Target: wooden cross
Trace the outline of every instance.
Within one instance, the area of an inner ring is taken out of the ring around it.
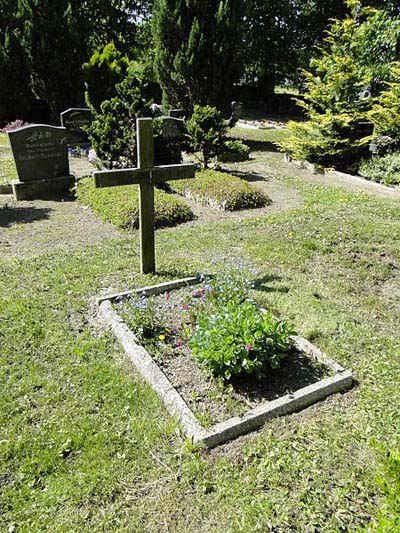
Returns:
[[[182,164],[154,166],[154,146],[152,118],[140,118],[136,120],[137,142],[137,167],[133,168],[101,171],[94,172],[95,187],[108,187],[135,184],[139,184],[139,221],[140,243],[140,265],[141,273],[155,273],[155,242],[154,219],[154,185],[162,182],[180,179],[195,178],[195,164]]]

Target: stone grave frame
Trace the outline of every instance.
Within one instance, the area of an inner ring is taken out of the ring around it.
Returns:
[[[258,429],[271,419],[300,411],[336,393],[341,393],[351,388],[353,381],[353,374],[331,359],[304,338],[292,335],[293,344],[299,352],[325,366],[334,374],[272,401],[266,401],[251,409],[241,416],[236,416],[215,424],[209,428],[203,427],[177,390],[144,347],[140,344],[134,334],[113,307],[113,303],[118,302],[135,294],[157,295],[200,283],[200,278],[195,276],[107,296],[97,299],[100,321],[109,328],[123,348],[127,356],[137,372],[156,392],[170,415],[177,418],[185,436],[194,444],[208,448],[212,448],[250,432]]]

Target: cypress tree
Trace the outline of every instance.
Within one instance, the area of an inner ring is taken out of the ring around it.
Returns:
[[[238,80],[241,73],[240,54],[242,9],[243,0],[156,0],[153,9],[153,23],[156,52],[155,62],[159,81],[163,91],[164,104],[176,107],[183,107],[192,110],[195,104],[225,107],[232,98],[233,83]]]

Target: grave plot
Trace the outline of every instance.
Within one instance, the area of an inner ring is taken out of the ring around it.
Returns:
[[[247,182],[230,174],[211,170],[204,170],[197,173],[195,180],[184,180],[171,184],[172,189],[183,196],[202,204],[211,206],[218,209],[230,211],[263,207],[271,204],[271,199],[264,193],[254,187]]]
[[[118,294],[101,299],[99,307],[100,314],[112,330],[136,369],[158,394],[170,413],[178,418],[186,436],[199,445],[213,447],[258,428],[271,418],[300,410],[334,393],[348,389],[352,383],[352,373],[328,358],[309,342],[293,333],[291,326],[260,309],[244,297],[247,285],[223,275],[201,282],[198,276]],[[237,288],[237,297],[224,301],[228,291]]]

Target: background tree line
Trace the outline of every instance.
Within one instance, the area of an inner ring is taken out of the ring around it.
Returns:
[[[343,0],[246,0],[84,0],[0,0],[0,122],[17,118],[29,118],[29,111],[40,102],[55,117],[58,112],[68,107],[84,104],[85,81],[91,88],[95,104],[114,95],[116,84],[133,71],[154,88],[149,94],[159,99],[158,82],[162,89],[164,104],[192,108],[195,103],[215,105],[222,108],[229,104],[235,86],[253,88],[252,94],[262,99],[271,95],[278,84],[302,84],[299,68],[306,68],[321,44],[332,17],[342,19],[351,11]],[[375,0],[367,3],[395,15],[400,11],[396,0]]]

